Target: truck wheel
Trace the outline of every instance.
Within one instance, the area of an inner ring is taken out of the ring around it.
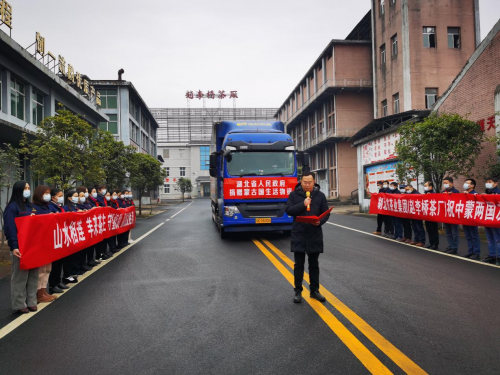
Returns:
[[[285,230],[284,229],[283,234],[288,237],[291,236],[291,230]]]
[[[219,230],[220,234],[220,238],[222,239],[226,239],[228,235],[227,234],[224,229],[225,228],[220,228]]]

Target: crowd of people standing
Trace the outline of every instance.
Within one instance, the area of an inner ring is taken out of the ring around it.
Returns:
[[[424,221],[379,214],[377,218],[377,227],[374,234],[393,239],[405,243],[434,250],[439,250],[439,223],[428,220]],[[464,257],[474,260],[479,260],[492,264],[500,265],[500,228],[485,227],[485,231],[488,245],[488,256],[482,259],[480,257],[480,240],[479,231],[477,226],[462,225],[466,239],[468,251]],[[379,193],[396,194],[420,194],[420,192],[411,185],[400,185],[396,182],[378,181],[377,186]],[[448,246],[444,251],[449,254],[458,254],[459,238],[459,225],[444,223],[444,227]],[[498,186],[498,178],[488,177],[485,182],[485,194],[500,194],[500,190]],[[454,181],[452,177],[444,177],[441,194],[454,194],[461,192],[454,187]],[[476,190],[477,182],[469,177],[464,183],[462,193],[471,194],[479,194]],[[424,183],[424,194],[434,194],[439,193],[431,180]],[[426,232],[429,242],[426,246]]]
[[[82,275],[101,263],[111,259],[115,253],[134,241],[130,240],[130,231],[106,239],[90,247],[46,265],[36,268],[25,270],[20,269],[20,260],[24,249],[19,246],[15,221],[17,217],[36,215],[57,214],[67,212],[80,212],[97,209],[104,207],[110,207],[117,210],[133,206],[132,191],[125,189],[116,189],[108,191],[105,185],[90,187],[81,186],[64,192],[60,189],[40,185],[36,187],[32,196],[30,186],[26,181],[19,181],[14,184],[10,200],[4,212],[4,230],[11,252],[12,263],[11,278],[11,295],[12,309],[19,313],[28,313],[32,311],[37,311],[37,303],[46,302],[51,302],[56,299],[58,294],[69,288],[68,284],[78,283],[78,276]]]

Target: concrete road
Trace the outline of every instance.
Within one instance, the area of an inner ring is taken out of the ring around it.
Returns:
[[[370,235],[374,221],[370,218],[334,215],[324,227],[325,253],[320,256],[322,293],[328,298],[325,304],[309,299],[299,305],[293,303],[292,275],[293,255],[289,251],[289,239],[280,234],[233,235],[229,240],[221,240],[210,217],[210,201],[199,200],[190,205],[186,203],[152,218],[140,221],[132,234],[140,240],[106,265],[98,268],[58,299],[36,313],[13,320],[0,317],[0,374],[354,374],[377,373],[491,374],[500,373],[500,326],[497,322],[500,310],[500,269],[405,245]],[[6,279],[0,281],[1,312],[5,312],[6,284]]]

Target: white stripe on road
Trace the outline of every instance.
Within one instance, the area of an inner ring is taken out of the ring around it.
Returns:
[[[452,254],[448,254],[443,252],[425,248],[426,247],[421,247],[413,245],[405,244],[406,246],[410,246],[426,251],[434,253],[445,256],[451,257],[462,260],[462,261],[466,261],[485,266],[488,266],[496,268],[500,268],[500,267],[493,264],[482,262],[477,261],[462,257],[462,256]],[[360,230],[341,225],[329,222],[326,223],[328,224],[360,233],[371,236],[381,239],[394,242],[401,244],[400,242],[393,239],[388,238],[384,237]]]
[[[78,283],[68,285],[70,289],[66,290],[63,294],[58,294],[58,299],[62,298],[65,295],[73,288],[78,285],[84,280],[95,272],[99,270],[111,261],[115,259],[126,251],[133,246],[152,233],[157,229],[165,223],[161,223],[137,239],[131,244],[123,248],[120,252],[113,254],[113,257],[97,266],[83,275],[78,277]],[[0,329],[0,339],[1,339],[30,319],[42,310],[50,305],[52,303],[41,303],[37,305],[38,310],[36,312],[32,312],[25,314],[20,315],[19,317],[10,323]]]
[[[177,212],[177,213],[170,217],[170,219],[172,219],[186,209],[192,204],[195,202],[193,200],[190,204],[181,210]]]

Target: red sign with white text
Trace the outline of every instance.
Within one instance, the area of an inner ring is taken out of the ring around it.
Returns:
[[[369,212],[372,214],[380,214],[418,220],[426,220],[445,223],[475,226],[483,226],[500,228],[500,195],[474,195],[461,193],[445,194],[441,193],[431,194],[397,194],[373,193],[371,199]]]
[[[135,226],[135,206],[116,210],[108,207],[97,208],[83,212],[72,212],[31,216],[16,218],[16,225],[18,233],[19,248],[21,255],[20,268],[26,270],[48,264],[89,247],[105,239],[130,230]]]
[[[298,182],[297,177],[251,177],[247,178],[228,178],[224,179],[224,199],[271,199],[275,198],[282,199],[288,198],[289,194],[293,191]]]

